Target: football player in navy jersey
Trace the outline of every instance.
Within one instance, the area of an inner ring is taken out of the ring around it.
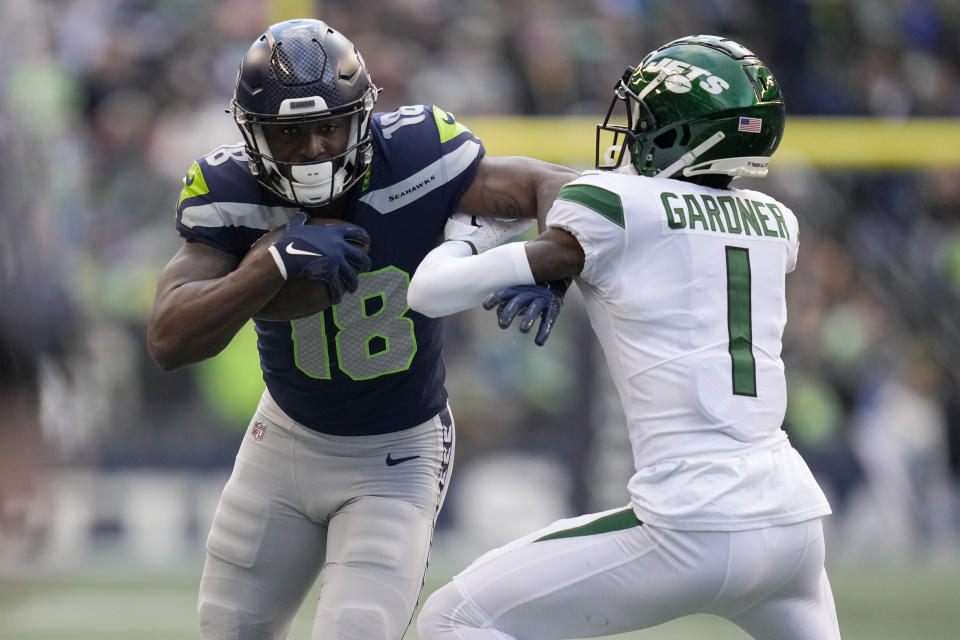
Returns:
[[[186,242],[162,272],[148,329],[148,348],[162,369],[172,369],[217,355],[248,320],[254,318],[266,391],[246,433],[210,530],[198,606],[203,639],[284,638],[300,605],[319,575],[321,586],[312,638],[400,640],[409,624],[421,589],[436,516],[443,502],[453,459],[454,424],[444,387],[441,323],[409,309],[406,297],[408,281],[423,257],[441,241],[462,241],[475,253],[505,240],[530,226],[502,220],[543,217],[562,185],[576,176],[571,170],[528,158],[485,157],[483,143],[449,113],[435,106],[411,105],[389,113],[373,113],[378,93],[357,50],[347,38],[320,21],[303,19],[274,24],[252,44],[241,64],[231,109],[245,141],[219,148],[191,165],[178,202],[176,227]],[[285,284],[307,281],[328,287],[329,304],[311,315],[291,319],[265,313]],[[343,224],[308,224],[308,217],[338,218]],[[257,240],[279,227],[277,239],[265,247]]]

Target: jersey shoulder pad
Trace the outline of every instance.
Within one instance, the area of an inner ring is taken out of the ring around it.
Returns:
[[[371,126],[375,147],[369,181],[364,183],[363,193],[359,201],[383,214],[406,208],[415,203],[428,202],[420,199],[430,194],[432,200],[429,207],[445,220],[472,181],[484,152],[483,144],[465,127],[456,122],[451,114],[429,105],[403,106],[393,112],[375,114]]]
[[[412,142],[440,144],[445,146],[453,140],[458,145],[463,141],[476,139],[472,132],[464,125],[456,120],[452,114],[436,106],[422,104],[401,106],[393,112],[375,113],[372,122],[372,129],[375,135],[382,140],[408,143]]]
[[[205,202],[256,202],[259,197],[259,186],[255,178],[250,172],[243,143],[222,146],[193,162],[183,180],[183,185],[178,202],[178,211]]]
[[[456,120],[452,113],[435,105],[431,107],[432,114],[442,143],[443,144],[461,137],[462,135],[466,139],[476,140],[476,137],[471,130],[462,123]]]
[[[250,171],[243,143],[222,146],[192,163],[185,177],[177,206],[176,226],[181,235],[190,240],[202,242],[223,251],[242,255],[259,235],[288,221],[296,210],[262,188]]]
[[[601,290],[610,285],[615,278],[616,270],[614,266],[621,260],[627,245],[627,224],[625,210],[624,186],[617,177],[608,172],[587,172],[563,187],[547,215],[546,226],[563,229],[576,238],[584,253],[584,265],[579,275],[580,281]]]
[[[575,203],[606,219],[620,227],[624,227],[624,204],[616,186],[607,176],[599,172],[587,172],[561,188],[556,200]]]

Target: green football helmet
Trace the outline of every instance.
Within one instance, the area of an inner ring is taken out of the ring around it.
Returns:
[[[735,41],[715,36],[688,36],[671,42],[647,55],[636,68],[629,66],[615,86],[615,95],[603,123],[597,126],[596,165],[597,169],[616,169],[621,165],[625,151],[629,153],[632,164],[641,175],[702,181],[696,176],[713,175],[721,187],[737,176],[760,177],[766,176],[769,160],[782,138],[785,120],[784,105],[780,89],[772,74],[754,54]],[[611,124],[611,117],[618,103],[626,104],[626,126]],[[609,139],[612,132],[614,143],[602,151],[602,139]]]

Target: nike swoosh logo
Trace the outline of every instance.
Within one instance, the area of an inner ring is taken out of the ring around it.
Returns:
[[[309,256],[324,257],[324,254],[308,251],[296,249],[293,244],[293,241],[287,245],[285,250],[288,254],[293,255],[304,255]]]
[[[184,178],[184,183],[186,187],[190,187],[193,183],[195,179],[194,174],[190,174]]]
[[[410,460],[412,460],[420,457],[419,455],[415,455],[406,457],[396,458],[392,458],[392,454],[388,453],[386,458],[386,462],[387,466],[394,466]]]

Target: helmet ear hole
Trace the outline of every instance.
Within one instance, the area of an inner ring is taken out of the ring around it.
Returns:
[[[673,147],[676,141],[678,134],[676,128],[672,128],[667,131],[657,136],[653,141],[658,148],[666,149]]]

